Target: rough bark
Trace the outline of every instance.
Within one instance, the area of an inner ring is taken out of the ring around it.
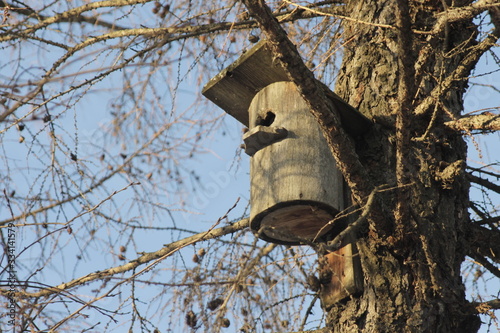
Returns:
[[[453,121],[449,121],[445,123],[445,126],[449,127],[450,129],[467,132],[478,131],[481,133],[487,133],[493,131],[500,131],[500,116],[495,114],[486,112],[486,113],[464,117]]]
[[[405,38],[414,38],[412,44],[402,38],[402,33],[409,33],[396,18],[394,1],[350,1],[346,9],[353,21],[344,21],[344,39],[352,41],[347,44],[336,88],[337,93],[364,114],[379,124],[358,147],[359,156],[375,184],[409,184],[407,196],[384,196],[384,205],[396,212],[382,221],[372,221],[369,233],[360,235],[358,245],[364,273],[364,293],[330,309],[328,313],[328,326],[335,332],[476,332],[481,324],[466,299],[460,273],[460,266],[464,259],[466,246],[465,232],[468,221],[468,180],[463,171],[466,154],[466,145],[460,137],[445,128],[443,122],[459,115],[462,110],[462,96],[468,80],[452,80],[452,86],[441,94],[439,102],[417,115],[413,112],[438,85],[453,73],[466,55],[467,48],[474,46],[475,27],[471,20],[448,23],[435,35],[414,34]],[[424,9],[411,2],[409,13],[413,30],[430,31],[436,26],[436,12],[445,12],[441,1],[429,1]],[[401,47],[409,47],[406,52],[419,56],[418,68],[408,71],[408,61],[401,57]],[[407,113],[402,85],[418,93]],[[412,142],[408,145],[401,145],[404,136],[397,135],[397,129],[406,131]],[[356,20],[395,27],[385,29],[372,25],[356,23]],[[430,45],[433,54],[420,57]],[[397,158],[396,151],[404,154]],[[409,214],[397,214],[406,210]]]

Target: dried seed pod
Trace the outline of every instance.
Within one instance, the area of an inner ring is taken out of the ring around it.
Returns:
[[[198,255],[196,254],[194,254],[192,258],[192,261],[195,263],[199,263],[200,259]]]
[[[329,270],[325,270],[321,272],[320,271],[319,280],[320,284],[324,285],[330,283],[333,275],[332,271],[328,269]]]
[[[248,40],[252,43],[256,43],[260,40],[259,36],[251,34],[248,38]]]
[[[222,318],[221,321],[221,326],[225,328],[229,327],[230,326],[230,322],[229,319],[225,318]]]
[[[239,332],[247,333],[252,331],[252,327],[247,323],[245,323],[239,330],[241,331]]]
[[[250,17],[249,13],[245,11],[246,12],[241,13],[239,16],[239,18],[243,21],[249,20],[250,18]]]
[[[193,311],[189,311],[186,315],[186,323],[189,327],[193,328],[195,327],[197,323],[197,319],[196,315]]]
[[[221,305],[222,305],[224,301],[221,299],[219,297],[208,302],[207,307],[212,311],[216,309]]]
[[[206,254],[206,250],[204,248],[200,248],[202,249],[199,249],[197,253],[198,255],[198,256],[202,257]]]
[[[122,245],[121,245],[119,249],[120,252],[126,252],[126,247]]]
[[[307,278],[307,282],[309,289],[310,289],[315,292],[319,291],[321,285],[319,279],[314,275],[309,275]]]

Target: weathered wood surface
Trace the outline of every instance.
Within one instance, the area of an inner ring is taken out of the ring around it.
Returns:
[[[334,252],[327,254],[320,262],[320,274],[325,274],[331,277],[329,282],[321,286],[320,295],[323,308],[329,308],[334,304],[348,297],[353,296],[362,291],[363,285],[363,276],[359,257],[354,241]]]
[[[262,40],[244,54],[233,63],[223,70],[209,81],[202,90],[202,94],[225,111],[247,127],[249,126],[248,109],[255,95],[262,89],[272,83],[283,81],[290,81],[286,73],[278,60],[274,59],[272,52],[266,40]],[[358,135],[363,133],[371,126],[371,122],[354,108],[348,104],[333,92],[324,84],[318,81],[318,83],[339,111],[343,126],[350,135]]]
[[[248,108],[255,94],[268,85],[275,82],[282,81],[288,81],[288,77],[279,64],[272,59],[272,54],[265,41],[261,41],[252,48],[246,52],[232,64],[218,74],[209,81],[202,90],[202,94],[224,110],[243,124],[248,127]]]
[[[257,151],[269,145],[279,141],[283,139],[288,135],[288,131],[282,127],[264,126],[259,125],[254,127],[243,135],[243,140],[245,144],[245,151],[249,156],[253,156]]]
[[[250,130],[267,122],[268,126],[285,128],[288,132],[287,138],[267,146],[256,152],[251,159],[251,227],[257,231],[262,227],[267,227],[259,236],[268,240],[292,244],[298,243],[297,237],[312,240],[330,230],[324,227],[344,207],[343,196],[343,183],[342,176],[335,166],[335,162],[316,121],[309,111],[305,102],[291,82],[276,82],[262,89],[254,98],[249,108],[250,118]],[[271,232],[273,228],[277,229],[275,233]],[[273,119],[271,124],[268,119]]]

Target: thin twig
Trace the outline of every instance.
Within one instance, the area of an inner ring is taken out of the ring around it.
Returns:
[[[335,251],[339,249],[342,245],[345,237],[360,228],[367,219],[370,213],[373,209],[376,194],[384,191],[396,189],[393,187],[389,188],[388,185],[384,184],[376,187],[370,194],[364,206],[361,214],[356,221],[352,223],[335,237],[334,239],[326,243],[326,245],[321,245],[319,249],[322,253],[329,251]]]

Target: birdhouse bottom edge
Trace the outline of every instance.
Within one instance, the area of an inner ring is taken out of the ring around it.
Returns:
[[[300,245],[309,242],[317,242],[324,241],[324,237],[328,234],[334,236],[341,232],[346,226],[344,219],[335,219],[339,211],[328,205],[320,202],[303,200],[295,200],[293,201],[281,202],[255,215],[251,220],[250,225],[253,232],[260,238],[269,242],[286,245]]]

